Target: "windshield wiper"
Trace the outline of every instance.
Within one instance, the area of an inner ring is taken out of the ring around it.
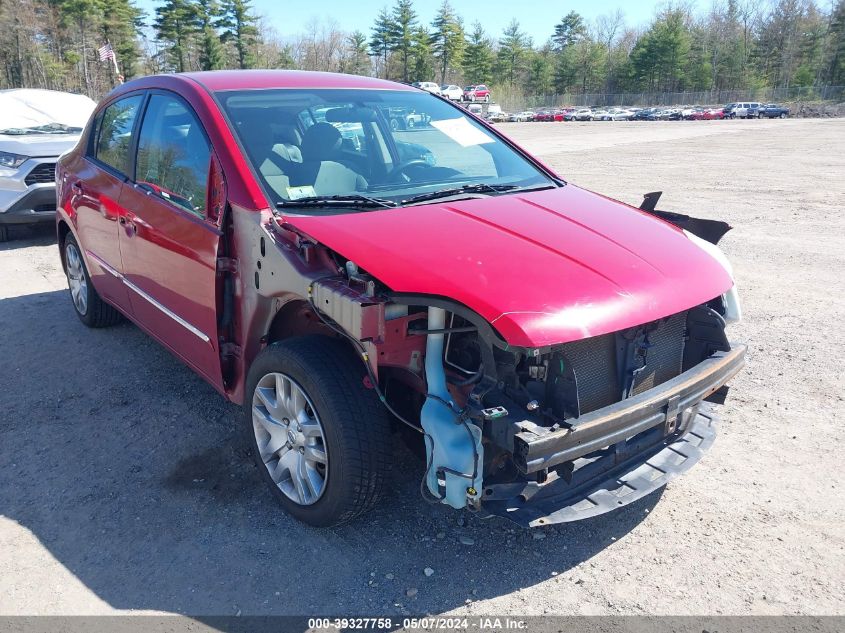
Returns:
[[[345,194],[347,195],[314,196],[288,200],[282,200],[276,203],[278,208],[301,207],[349,207],[362,209],[372,207],[396,207],[397,203],[388,199],[367,196],[359,194]]]
[[[401,204],[412,204],[425,201],[432,200],[464,194],[481,193],[498,193],[520,191],[531,191],[551,188],[554,186],[546,184],[536,186],[522,187],[512,184],[498,184],[481,183],[477,184],[464,185],[460,187],[440,190],[417,195],[402,201]]]
[[[62,134],[79,133],[83,129],[79,127],[73,127],[58,123],[50,123],[38,126],[10,128],[4,130],[0,130],[0,134],[11,135],[57,134]]]

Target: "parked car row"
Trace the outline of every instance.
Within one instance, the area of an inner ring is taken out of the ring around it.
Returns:
[[[789,108],[773,103],[765,104],[754,102],[738,102],[719,107],[690,106],[652,107],[642,108],[638,107],[582,108],[571,107],[523,111],[512,114],[500,114],[499,118],[504,121],[515,122],[585,121],[704,120],[747,118],[788,118]]]
[[[447,98],[454,101],[473,102],[480,102],[489,103],[492,98],[490,88],[483,84],[471,85],[462,88],[458,85],[450,84],[446,84],[440,85],[434,82],[416,82],[410,85]]]

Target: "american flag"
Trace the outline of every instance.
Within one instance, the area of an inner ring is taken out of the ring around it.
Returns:
[[[108,43],[98,49],[98,55],[101,62],[108,60],[116,61],[116,56],[114,51],[110,43]]]

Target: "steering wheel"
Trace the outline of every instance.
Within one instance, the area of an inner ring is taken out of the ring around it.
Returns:
[[[415,158],[403,162],[395,166],[386,176],[386,180],[390,182],[397,180],[399,176],[403,176],[406,182],[410,182],[410,179],[405,172],[408,168],[416,166],[430,166],[429,162],[422,158]]]

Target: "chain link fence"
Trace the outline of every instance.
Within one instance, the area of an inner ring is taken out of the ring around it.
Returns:
[[[516,111],[548,107],[568,106],[581,107],[698,105],[722,105],[727,103],[747,101],[767,102],[822,101],[845,102],[845,86],[793,86],[786,88],[764,88],[753,90],[715,90],[695,92],[673,92],[651,93],[645,92],[623,93],[590,93],[523,96],[512,94],[501,94],[499,102],[506,111]]]

